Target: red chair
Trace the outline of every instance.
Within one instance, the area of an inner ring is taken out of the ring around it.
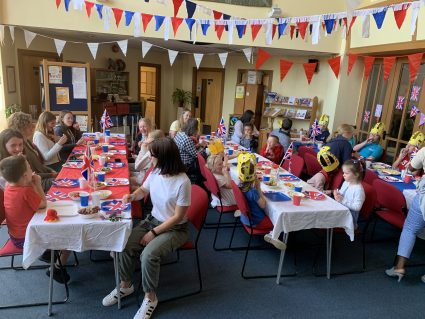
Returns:
[[[201,174],[204,178],[205,179],[207,178],[205,174],[206,166],[206,162],[204,157],[199,153],[197,153],[197,158],[200,169]]]
[[[370,185],[373,185],[373,183],[375,180],[379,180],[379,178],[377,174],[373,171],[369,169],[366,169],[364,178],[363,179],[364,182]]]
[[[305,161],[305,154],[307,154],[307,153],[315,156],[317,155],[315,151],[310,147],[306,146],[302,146],[298,147],[298,152],[297,150],[298,156],[299,156],[303,158]]]
[[[299,156],[295,154],[292,154],[290,160],[286,159],[282,165],[283,168],[288,171],[292,174],[298,177],[300,177],[302,173],[304,166],[305,163],[303,159]]]
[[[320,164],[317,159],[317,154],[312,154],[307,152],[307,153],[304,154],[304,160],[306,165],[307,171],[307,175],[309,175],[311,177],[322,170],[322,168]]]
[[[387,153],[386,155],[386,151],[384,148],[380,159],[378,160],[381,162],[385,163],[386,161]]]
[[[206,179],[205,185],[209,192],[218,198],[220,202],[220,205],[215,207],[219,215],[218,221],[216,225],[216,231],[214,239],[213,246],[214,250],[218,251],[225,250],[229,250],[233,237],[233,233],[231,239],[229,243],[229,248],[217,248],[216,246],[219,230],[223,225],[233,225],[233,229],[236,225],[236,221],[229,223],[230,222],[224,223],[221,222],[223,214],[228,213],[232,214],[238,209],[238,205],[224,206],[222,204],[222,199],[220,189],[218,185],[217,181],[213,174],[206,166],[204,171]]]
[[[343,174],[343,173],[342,169],[339,169],[335,175],[333,177],[329,185],[328,189],[330,190],[334,190],[339,189],[344,181]]]
[[[402,193],[394,186],[386,182],[379,179],[373,180],[373,186],[377,194],[377,209],[375,214],[382,219],[392,225],[402,230],[407,213],[407,207],[406,203],[405,198]]]

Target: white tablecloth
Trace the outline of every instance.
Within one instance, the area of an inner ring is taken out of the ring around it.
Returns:
[[[354,240],[354,228],[353,219],[349,209],[328,196],[325,200],[319,200],[303,199],[300,206],[293,205],[292,201],[274,202],[267,199],[267,204],[266,211],[274,226],[272,234],[273,238],[278,238],[282,232],[287,233],[304,229],[319,228],[343,228],[352,241]],[[261,186],[263,191],[278,191],[286,194],[290,189],[286,187],[280,182],[280,187],[269,187],[262,183]],[[298,186],[303,186],[303,190],[314,191],[318,191],[300,179],[300,182],[290,182]],[[231,175],[233,180],[238,183],[237,170],[236,166],[231,166]],[[280,168],[280,174],[288,173]],[[260,160],[268,160],[264,158],[260,156]],[[229,162],[234,162],[238,160],[233,160]]]
[[[131,213],[126,211],[123,215],[124,219],[120,221],[114,222],[107,220],[103,220],[99,217],[91,219],[85,219],[80,216],[66,217],[59,217],[59,221],[55,222],[45,222],[44,218],[46,214],[45,210],[36,213],[30,222],[27,228],[23,253],[23,267],[28,268],[46,249],[57,250],[69,250],[79,252],[89,250],[100,250],[120,252],[124,249],[132,229]],[[73,202],[74,208],[78,209],[77,202]]]

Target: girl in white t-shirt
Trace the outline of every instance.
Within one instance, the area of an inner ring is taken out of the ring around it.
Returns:
[[[207,167],[213,174],[217,181],[217,183],[220,189],[221,197],[221,205],[219,199],[215,195],[211,194],[212,198],[211,206],[214,207],[222,205],[223,206],[229,206],[236,205],[236,203],[232,189],[231,182],[232,180],[228,170],[228,157],[222,153],[217,154],[209,156],[206,163]]]
[[[345,180],[340,190],[334,190],[334,196],[335,200],[339,202],[345,206],[350,209],[355,227],[357,228],[357,222],[359,215],[361,209],[365,200],[365,193],[361,182],[363,178],[363,173],[364,169],[362,163],[358,160],[349,160],[344,163],[342,167],[344,180]]]
[[[158,301],[155,291],[158,285],[160,266],[162,258],[178,248],[186,242],[188,237],[188,230],[186,213],[191,203],[191,185],[186,173],[186,169],[180,158],[179,151],[174,141],[169,138],[161,138],[152,142],[149,146],[151,161],[154,169],[140,188],[131,194],[123,196],[123,203],[139,200],[146,196],[150,195],[153,206],[152,213],[133,229],[124,250],[120,255],[120,277],[121,281],[120,288],[120,294],[122,298],[134,293],[134,287],[132,283],[135,267],[140,255],[141,264],[142,286],[145,293],[143,303],[134,318],[139,319],[149,319],[157,305]],[[115,288],[111,293],[104,298],[102,302],[104,306],[111,306],[117,302],[117,292]]]

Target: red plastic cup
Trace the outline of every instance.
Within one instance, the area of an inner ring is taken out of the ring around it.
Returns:
[[[300,206],[301,200],[302,197],[300,195],[296,194],[294,194],[293,197],[293,204],[296,206]]]
[[[412,175],[410,175],[406,174],[404,178],[404,182],[406,183],[410,183],[412,178]]]
[[[233,146],[233,150],[236,151],[238,150],[238,145],[236,144],[234,145]]]
[[[271,171],[271,169],[272,168],[268,167],[264,169],[264,174],[269,175],[270,175]]]

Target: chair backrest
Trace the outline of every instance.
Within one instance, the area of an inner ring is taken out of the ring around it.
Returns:
[[[385,148],[384,148],[380,159],[379,160],[384,163],[385,163],[386,159],[387,156],[385,155],[387,155],[386,152]]]
[[[292,174],[298,177],[300,177],[302,173],[304,166],[305,163],[303,158],[297,155],[293,154],[291,157],[290,167],[292,169],[290,170]],[[288,166],[288,172],[289,170],[289,164]]]
[[[360,215],[365,219],[368,219],[372,213],[377,201],[377,194],[373,186],[370,185],[362,181],[362,185],[365,193],[365,200],[362,207],[360,211]]]
[[[240,212],[251,220],[250,215],[249,206],[247,201],[243,193],[233,180],[232,182],[232,188],[236,203]]]
[[[205,158],[199,153],[197,153],[197,158],[200,169],[201,174],[206,180],[207,178],[205,174],[205,170],[207,169],[206,164]]]
[[[285,159],[281,166],[283,168],[288,171],[289,171],[289,166],[290,160],[286,159]]]
[[[337,173],[334,175],[331,181],[328,189],[331,190],[339,189],[341,186],[344,180],[343,176],[343,172],[342,169],[338,169]]]
[[[366,169],[364,178],[363,179],[364,182],[370,185],[373,185],[373,182],[378,179],[379,179],[378,175],[371,170],[370,169]]]
[[[188,209],[187,214],[187,219],[191,222],[198,232],[202,229],[208,210],[209,201],[207,193],[200,186],[196,185],[192,185],[191,192],[191,204]]]
[[[3,190],[0,189],[0,225],[2,224],[5,219],[5,215],[4,200],[4,194]]]
[[[212,172],[206,167],[205,167],[204,171],[206,180],[205,185],[209,192],[210,192],[214,195],[221,200],[221,195],[219,187],[216,179]]]
[[[298,156],[301,156],[305,161],[305,154],[309,153],[310,154],[316,156],[316,152],[310,147],[306,146],[302,146],[298,147],[298,152],[297,150]]]
[[[307,170],[307,174],[311,176],[315,176],[314,175],[322,170],[322,167],[318,161],[316,155],[314,155],[310,153],[305,153],[304,155],[304,159],[306,166]]]
[[[379,179],[373,180],[373,188],[375,189],[377,196],[377,206],[383,208],[388,209],[396,212],[400,212],[404,213],[407,206],[405,198],[401,191],[396,187],[386,182]]]

